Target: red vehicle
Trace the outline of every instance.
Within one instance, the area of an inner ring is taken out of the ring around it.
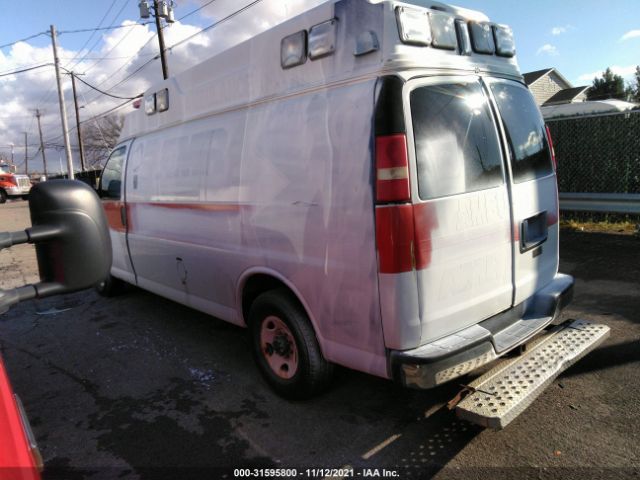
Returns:
[[[8,290],[0,289],[0,314],[5,313],[12,306],[22,301],[76,291],[94,286],[108,274],[111,266],[111,246],[106,219],[97,194],[88,186],[80,182],[65,180],[54,180],[37,185],[30,196],[29,203],[32,227],[18,232],[0,232],[0,250],[19,244],[30,243],[35,244],[41,281],[36,284],[23,286]],[[20,400],[14,393],[0,356],[0,480],[39,480],[43,462]]]
[[[15,173],[15,167],[6,163],[0,163],[0,204],[5,203],[8,198],[15,198],[20,197],[25,198],[29,193],[32,185],[28,175],[18,174]]]
[[[36,480],[40,478],[39,472],[43,465],[41,456],[19,398],[14,394],[10,384],[1,357],[0,360],[0,426],[0,446],[0,471],[4,480]]]

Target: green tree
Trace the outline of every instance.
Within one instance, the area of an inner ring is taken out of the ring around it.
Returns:
[[[632,81],[628,87],[628,100],[632,102],[640,103],[640,66],[636,66],[636,69],[634,73],[634,77]]]
[[[625,100],[627,92],[625,88],[624,79],[619,75],[613,73],[610,68],[607,68],[600,78],[594,78],[593,83],[587,93],[588,100],[602,100],[611,98]]]

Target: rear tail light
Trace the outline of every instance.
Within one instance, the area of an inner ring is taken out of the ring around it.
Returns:
[[[405,202],[410,200],[410,191],[406,134],[394,134],[376,137],[376,200],[378,203],[395,202]]]
[[[545,125],[546,132],[549,144],[549,146],[551,153],[554,168],[557,172],[557,161],[553,144],[553,142],[549,127]]]
[[[414,254],[414,230],[413,205],[407,204],[405,205],[395,205],[376,208],[376,238],[380,273],[398,273],[412,271],[415,263]]]

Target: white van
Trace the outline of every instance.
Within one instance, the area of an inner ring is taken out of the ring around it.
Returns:
[[[558,200],[552,147],[542,117],[518,70],[510,28],[491,23],[482,14],[430,1],[346,0],[322,4],[147,90],[142,107],[128,116],[120,140],[103,171],[101,191],[112,228],[113,258],[112,276],[100,288],[108,291],[117,278],[232,323],[250,328],[257,365],[271,386],[284,396],[309,396],[326,385],[334,363],[413,386],[428,389],[462,375],[509,352],[559,320],[559,312],[571,298],[573,278],[558,273]],[[584,344],[582,355],[607,335],[604,326],[594,340]],[[540,367],[541,385],[560,372]],[[565,366],[571,356],[563,353],[556,363]]]

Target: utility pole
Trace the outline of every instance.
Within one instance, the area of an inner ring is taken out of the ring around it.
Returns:
[[[27,132],[24,132],[25,146],[25,175],[28,175],[28,149],[27,136]]]
[[[175,20],[173,10],[173,0],[153,0],[153,5],[155,21],[159,43],[161,64],[162,66],[163,78],[166,80],[169,76],[166,58],[165,46],[161,18],[164,18],[167,23],[173,23]],[[141,18],[145,19],[151,17],[150,7],[147,0],[141,0],[139,4]]]
[[[40,120],[41,114],[39,110],[40,109],[36,109],[36,114],[38,125],[39,134],[40,142],[40,147],[42,154],[43,165],[44,171],[44,176],[46,179],[47,175],[47,167],[45,153],[44,145]]]
[[[52,45],[54,57],[54,61],[60,106],[60,110],[65,148],[67,160],[68,176],[69,179],[74,179],[73,162],[70,145],[66,113],[66,109],[62,87],[59,64],[59,60],[57,52],[56,32],[54,25],[50,25],[50,29],[52,40]]]
[[[81,171],[84,172],[85,170],[84,155],[84,150],[83,146],[81,130],[79,113],[79,109],[77,99],[76,87],[75,78],[76,74],[74,72],[70,72],[71,77],[72,81],[72,86],[74,101],[77,130],[79,149],[80,158],[81,166]]]

